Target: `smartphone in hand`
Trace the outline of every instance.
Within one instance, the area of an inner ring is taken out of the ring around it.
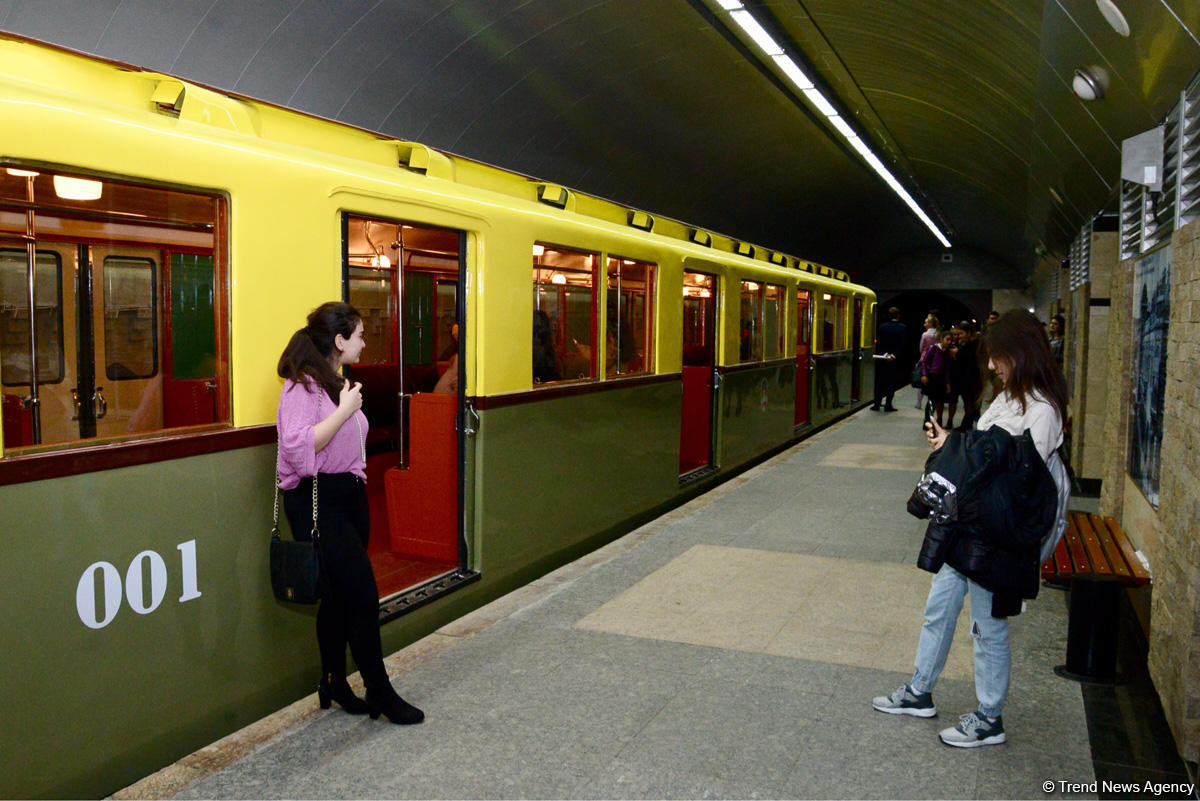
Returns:
[[[924,408],[924,413],[923,428],[929,428],[929,425],[933,419],[933,402],[928,400]]]

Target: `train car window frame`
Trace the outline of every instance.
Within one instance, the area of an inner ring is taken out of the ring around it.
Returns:
[[[64,360],[62,274],[62,262],[61,255],[55,251],[41,250],[36,252],[35,260],[45,257],[53,261],[55,298],[52,320],[54,327],[56,346],[53,350],[57,370],[49,373],[47,378],[38,377],[38,384],[60,384],[65,378]],[[19,261],[22,275],[21,282],[26,283],[27,252],[23,249],[11,248],[0,248],[0,269],[3,269],[4,256],[11,254],[15,257],[14,261]],[[17,319],[21,310],[14,304],[2,303],[0,307],[0,325],[8,326],[8,321],[3,319],[10,314]],[[8,347],[3,343],[5,338],[4,330],[0,330],[0,361],[13,359],[7,353]],[[9,381],[3,379],[3,371],[0,369],[0,382],[7,387],[24,387],[29,385],[30,381]],[[14,348],[13,353],[18,359],[23,355],[27,361],[28,353],[27,342],[24,348]],[[38,272],[35,267],[35,307],[37,303]],[[39,353],[39,373],[42,373],[43,364]],[[27,332],[27,323],[23,328]]]
[[[655,263],[608,253],[605,258],[605,280],[604,284],[606,313],[605,376],[607,380],[652,374],[655,369],[655,320],[658,267]],[[631,301],[629,305],[636,306],[632,301],[634,297],[641,297],[641,337],[637,336],[633,313],[623,313],[621,302],[625,295],[624,284],[627,267],[644,267],[643,286],[630,292]],[[639,344],[642,354],[626,359],[620,355],[628,343],[632,343],[635,353]],[[613,334],[616,359],[610,351],[608,334]],[[616,281],[617,302],[612,303],[614,289],[611,285],[615,277]],[[637,369],[622,369],[627,363]],[[634,328],[630,334],[627,328]]]
[[[127,175],[89,174],[70,167],[21,165],[0,172],[0,243],[6,249],[21,249],[15,243],[31,235],[39,254],[52,251],[58,263],[59,378],[55,381],[36,380],[38,403],[18,406],[5,393],[3,468],[0,483],[30,479],[17,476],[18,464],[30,478],[83,473],[112,466],[171,458],[170,442],[198,436],[206,439],[185,447],[200,453],[220,450],[225,439],[209,436],[232,428],[230,353],[231,306],[229,272],[227,193],[136,178]],[[180,280],[197,296],[182,308],[212,321],[188,341],[188,374],[175,374],[172,355],[176,332],[170,307]],[[122,358],[118,325],[129,325],[136,347],[149,348],[129,369],[114,369],[112,358]],[[120,297],[122,267],[148,267],[148,276],[135,272],[133,299]],[[171,261],[178,253],[201,257],[177,278],[172,274]],[[74,259],[75,271],[63,274],[62,261]],[[107,267],[114,280],[105,279]]]
[[[741,279],[739,285],[739,363],[749,363],[771,361],[786,358],[786,308],[787,285],[752,279]],[[767,323],[768,289],[773,290],[775,298],[774,331],[770,331]],[[771,350],[767,348],[767,335],[771,334]],[[747,316],[748,311],[752,314],[752,318]]]
[[[538,240],[533,243],[531,250],[533,287],[533,321],[531,325],[531,384],[534,389],[567,383],[593,382],[598,380],[598,355],[597,340],[601,252]],[[582,328],[577,321],[573,326],[569,318],[570,290],[571,286],[588,289],[588,341],[586,345],[570,334],[570,328],[581,334]],[[554,296],[555,315],[544,309],[543,296],[552,291]],[[585,263],[577,267],[570,265],[566,261],[582,257]],[[567,354],[567,337],[574,343],[574,352]],[[578,372],[582,365],[587,365],[587,375]]]
[[[132,257],[117,255],[109,255],[104,258],[102,271],[104,278],[102,291],[104,314],[105,366],[105,377],[111,381],[119,381],[152,378],[158,374],[159,362],[158,322],[160,313],[159,307],[158,284],[156,273],[158,265],[151,259],[142,257]],[[138,372],[128,368],[119,372],[114,372],[114,365],[124,366],[123,362],[113,362],[115,350],[113,338],[117,333],[115,324],[110,327],[110,321],[121,319],[120,315],[130,309],[116,309],[116,318],[110,314],[110,290],[109,271],[116,262],[124,262],[121,266],[128,267],[134,264],[143,264],[148,266],[149,273],[150,305],[149,325],[150,367],[149,372]]]
[[[816,327],[820,326],[819,338],[820,348],[818,352],[825,353],[850,349],[850,335],[851,324],[848,318],[849,310],[849,300],[846,296],[821,289],[818,312],[814,321],[814,339],[817,334]]]

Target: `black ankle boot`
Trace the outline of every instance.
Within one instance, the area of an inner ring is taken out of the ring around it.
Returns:
[[[320,708],[328,709],[332,701],[336,701],[347,713],[357,715],[366,714],[369,710],[368,704],[354,694],[344,677],[338,682],[333,681],[331,674],[326,674],[320,681],[318,687],[318,696]]]
[[[414,724],[421,723],[425,717],[423,711],[409,704],[392,690],[388,697],[382,698],[372,694],[368,689],[366,696],[366,703],[371,719],[378,719],[381,714],[394,724]]]

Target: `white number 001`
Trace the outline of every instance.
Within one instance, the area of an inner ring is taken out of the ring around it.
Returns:
[[[91,629],[103,628],[113,620],[121,606],[122,584],[121,575],[114,565],[105,561],[99,561],[86,568],[77,583],[76,600],[77,612],[82,622]],[[138,614],[145,615],[155,610],[164,599],[168,583],[166,562],[156,551],[146,550],[134,556],[125,574],[124,593],[130,607]],[[175,546],[180,553],[182,586],[181,603],[199,598],[202,593],[198,590],[196,546],[194,539]],[[96,583],[99,575],[103,590],[103,609],[96,610]],[[150,601],[146,602],[144,582],[148,567]]]

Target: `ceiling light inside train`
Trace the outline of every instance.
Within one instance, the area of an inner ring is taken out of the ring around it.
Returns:
[[[565,275],[559,272],[556,272],[551,275],[551,283],[555,285],[563,285],[567,284],[567,279]]]
[[[56,194],[62,199],[79,200],[95,200],[100,198],[102,194],[103,184],[97,181],[57,175],[52,178]]]
[[[370,267],[377,269],[389,269],[391,266],[391,261],[387,255],[381,254],[376,254],[370,258]]]
[[[33,178],[39,176],[38,172],[13,168],[7,168],[7,172],[10,176],[17,177]]]

